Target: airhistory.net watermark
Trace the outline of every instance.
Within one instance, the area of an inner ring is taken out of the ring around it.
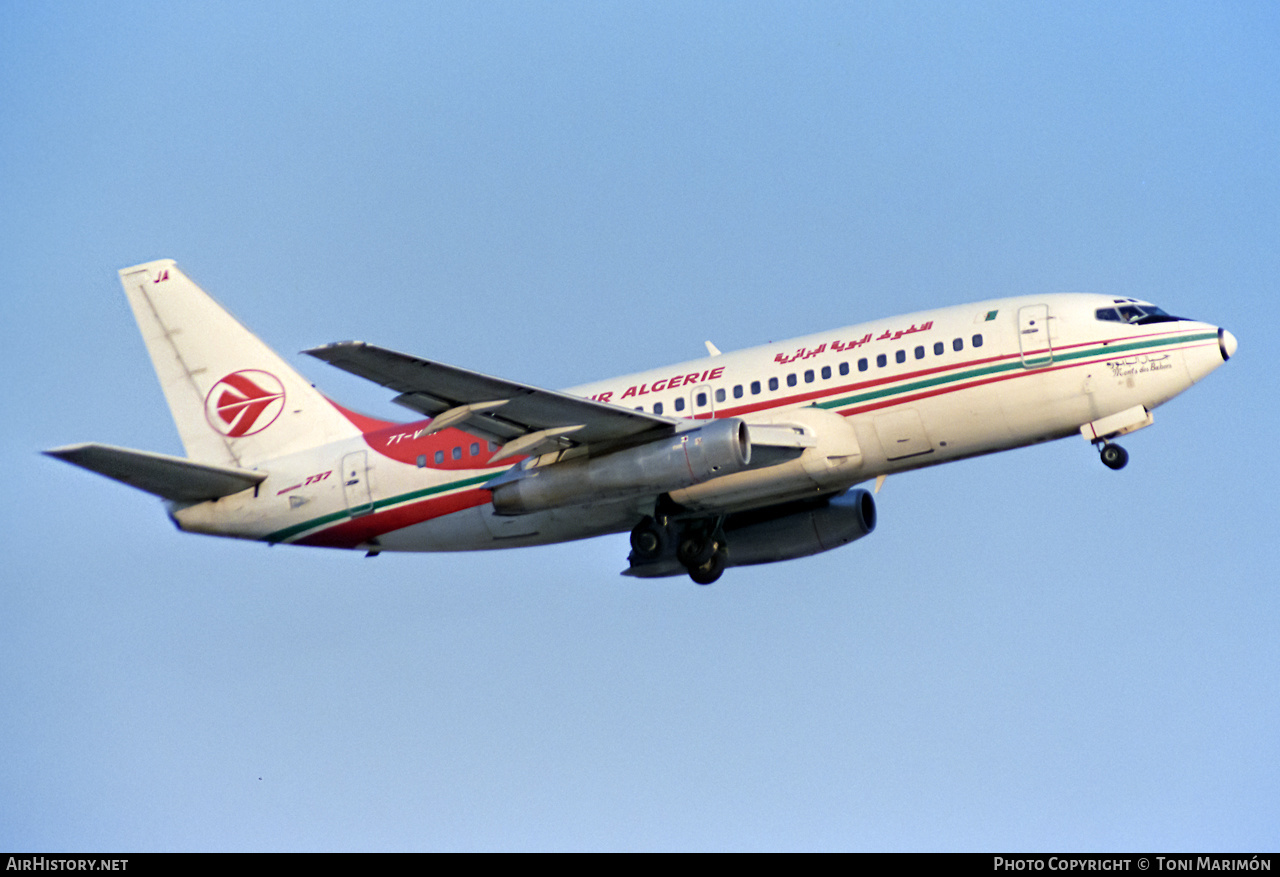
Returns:
[[[127,871],[128,858],[52,858],[41,856],[29,856],[23,857],[9,856],[5,867],[5,871]]]

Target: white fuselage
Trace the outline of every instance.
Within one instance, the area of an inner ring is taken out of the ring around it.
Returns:
[[[1083,426],[1119,416],[1129,430],[1145,423],[1123,421],[1124,412],[1153,410],[1221,365],[1229,352],[1217,326],[1186,320],[1137,324],[1099,319],[1096,312],[1122,300],[1087,294],[1059,294],[990,301],[890,318],[575,387],[567,393],[670,417],[699,419],[737,417],[751,424],[789,424],[811,440],[799,457],[762,465],[670,492],[681,507],[715,513],[760,507],[809,496],[827,495],[879,476],[1076,434]],[[270,476],[255,490],[171,510],[182,529],[268,541],[376,550],[425,551],[466,550],[549,543],[625,530],[653,508],[654,495],[626,496],[521,515],[496,515],[484,484],[509,468],[514,460],[489,461],[497,447],[458,428],[423,434],[427,421],[404,424],[365,421],[364,435],[263,463]],[[550,456],[523,465],[552,463]]]

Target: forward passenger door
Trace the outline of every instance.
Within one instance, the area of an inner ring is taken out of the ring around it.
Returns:
[[[1018,312],[1018,334],[1022,363],[1024,367],[1029,369],[1043,367],[1053,363],[1052,341],[1050,335],[1050,321],[1048,305],[1031,305],[1020,308]]]

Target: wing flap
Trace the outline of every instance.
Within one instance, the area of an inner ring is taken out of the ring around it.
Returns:
[[[184,458],[94,443],[84,443],[43,451],[46,455],[60,459],[168,500],[183,502],[198,502],[227,496],[253,487],[266,479],[268,473],[194,462]]]
[[[498,378],[355,341],[324,345],[303,352],[399,393],[394,401],[432,417],[469,407],[464,428],[507,442],[534,433],[557,431],[565,435],[573,425],[572,444],[611,447],[674,431],[676,420]]]

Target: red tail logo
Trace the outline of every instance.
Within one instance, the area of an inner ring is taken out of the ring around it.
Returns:
[[[263,431],[275,421],[284,408],[285,392],[282,383],[273,375],[264,371],[248,369],[228,374],[211,389],[205,401],[206,417],[211,426],[220,433],[229,437],[244,437]]]

